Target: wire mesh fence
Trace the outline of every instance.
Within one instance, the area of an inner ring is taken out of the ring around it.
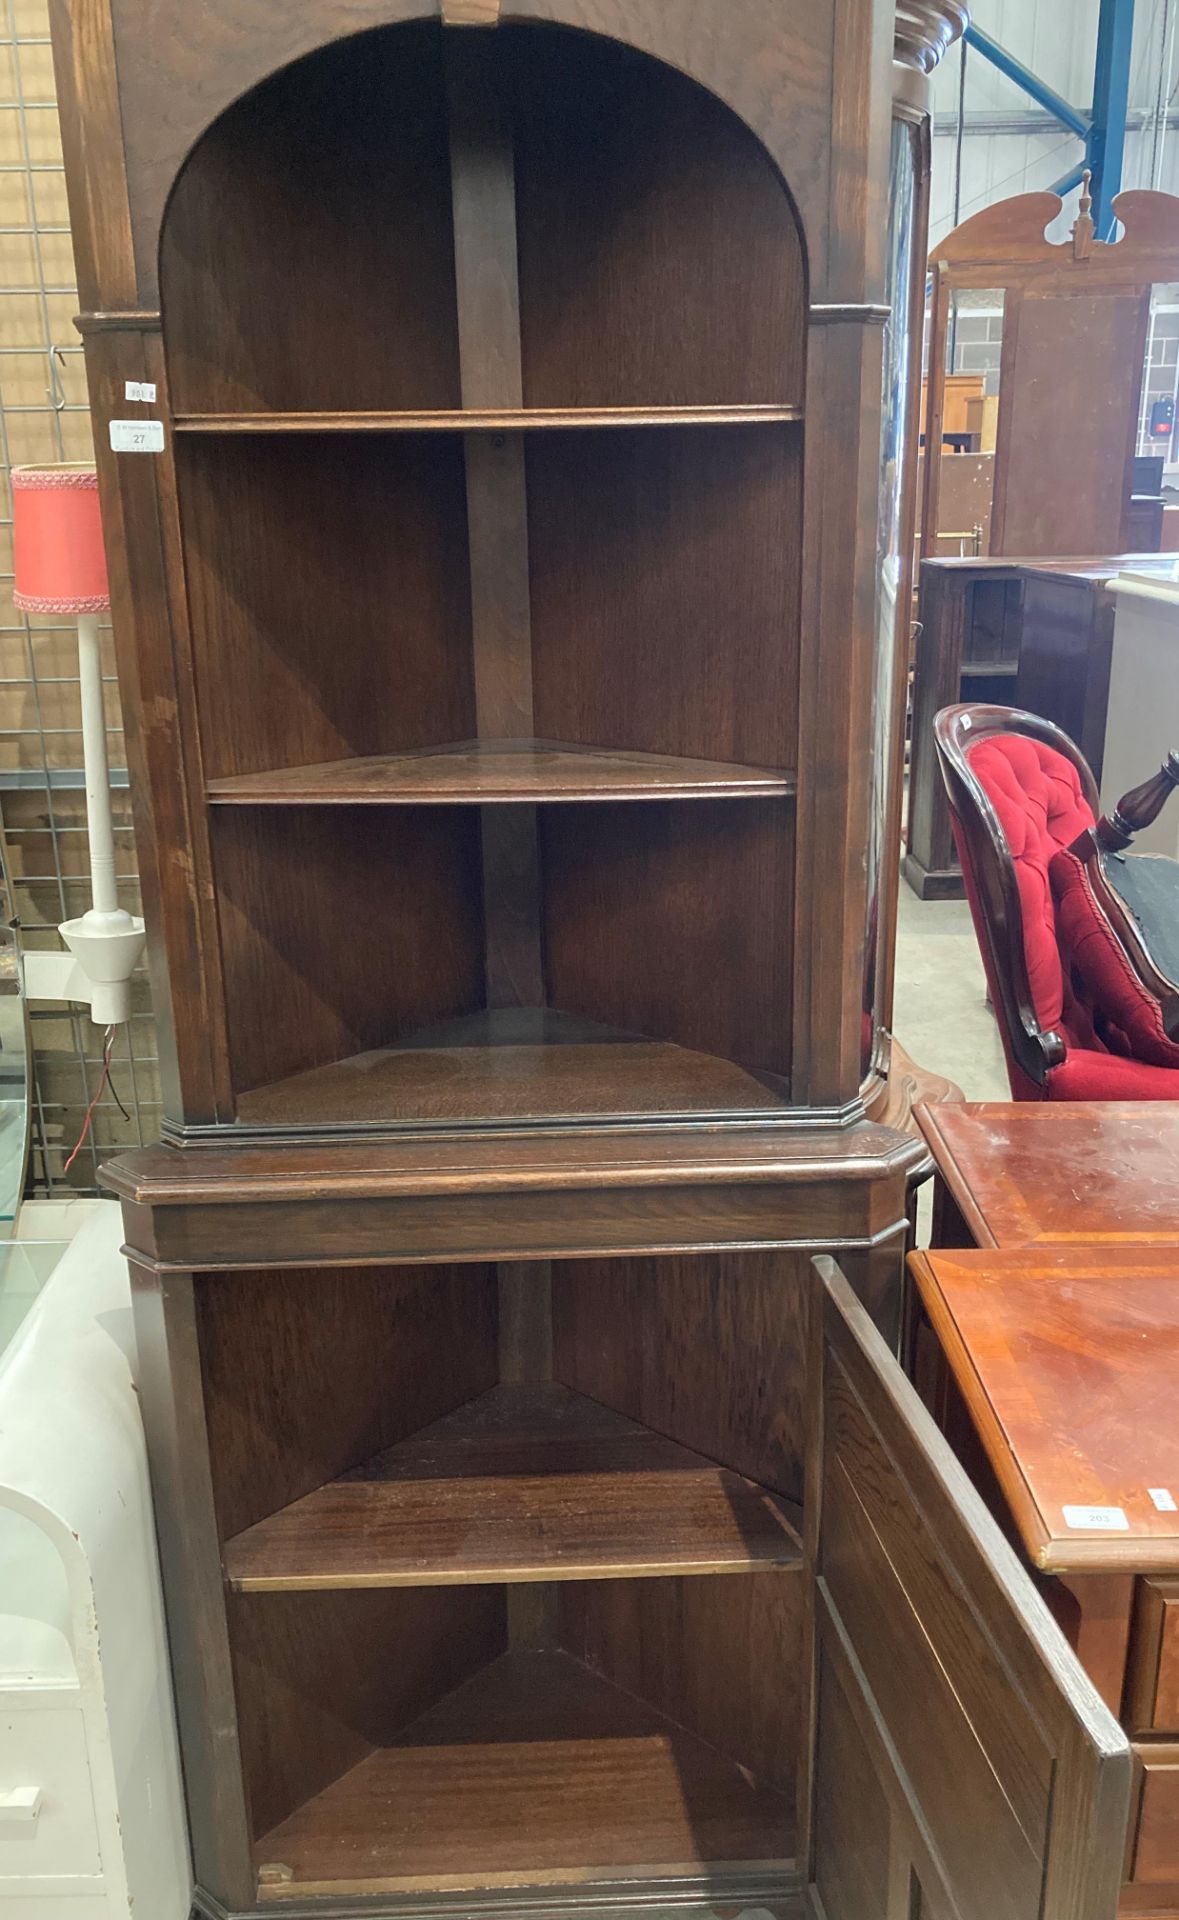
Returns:
[[[9,906],[25,948],[58,947],[57,925],[90,904],[76,632],[53,617],[24,616],[13,606],[11,472],[13,465],[90,459],[92,438],[81,344],[73,324],[77,299],[45,0],[0,0],[0,797]],[[99,1161],[113,1149],[155,1139],[159,1120],[158,1059],[145,975],[134,981],[132,1018],[117,1036],[109,1086],[95,1105],[89,1136],[66,1174],[65,1163],[80,1136],[102,1073],[102,1035],[83,1010],[48,1003],[30,1008],[33,1097],[31,1185],[40,1194],[93,1190]],[[103,633],[107,724],[113,777],[120,904],[139,912],[139,893],[112,643],[108,628]]]

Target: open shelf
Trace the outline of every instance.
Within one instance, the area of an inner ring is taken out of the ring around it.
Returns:
[[[773,1887],[792,1852],[806,1601],[796,1526],[803,1481],[802,1323],[791,1279],[804,1257],[780,1252],[325,1266],[201,1274],[196,1327],[244,1775],[262,1897],[289,1898],[624,1878],[748,1873]]]
[[[707,1868],[789,1870],[792,1811],[787,1795],[754,1785],[734,1761],[638,1699],[600,1678],[567,1653],[527,1651],[505,1653],[418,1718],[391,1745],[375,1750],[267,1833],[255,1848],[263,1900],[612,1880],[641,1868],[652,1875],[684,1876]]]
[[[213,1098],[189,1102],[179,1125],[306,1137],[340,1131],[777,1114],[787,1105],[793,1046],[793,953],[808,278],[792,197],[753,132],[706,88],[602,36],[505,26],[492,37],[448,33],[437,19],[354,34],[282,69],[237,101],[197,143],[175,186],[160,241],[161,298],[193,679],[194,752],[214,902],[203,956],[228,1059]],[[566,1008],[584,1028],[506,1033],[483,1008]],[[275,242],[295,222],[308,245],[293,309],[288,253]],[[215,286],[201,268],[213,243],[220,263]],[[445,1040],[434,1024],[475,1017]]]
[[[223,1557],[229,1584],[242,1591],[285,1591],[719,1573],[801,1564],[801,1543],[785,1503],[741,1477],[562,1385],[498,1387],[228,1541]]]
[[[371,1050],[299,1073],[237,1096],[238,1121],[250,1126],[299,1126],[535,1119],[543,1117],[774,1110],[782,1107],[788,1094],[721,1058],[550,1010],[525,1008],[471,1014],[408,1036],[393,1047]]]
[[[793,794],[797,782],[787,771],[682,757],[536,740],[469,741],[393,755],[373,755],[218,779],[208,783],[208,799],[215,805],[476,804],[715,798]]]
[[[804,416],[800,407],[768,403],[763,404],[487,409],[460,409],[405,411],[344,410],[189,413],[174,416],[173,427],[179,433],[467,432],[472,431],[503,432],[525,430],[663,426],[781,424],[801,421]]]

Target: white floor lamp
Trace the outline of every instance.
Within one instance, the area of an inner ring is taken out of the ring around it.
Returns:
[[[62,970],[66,956],[26,955],[26,990],[30,998],[65,998],[88,1002],[94,1022],[107,1028],[127,1021],[130,1011],[130,978],[145,945],[144,922],[118,905],[98,617],[110,606],[95,469],[85,465],[65,464],[12,470],[15,606],[31,613],[77,616],[82,730],[91,875],[92,904],[84,915],[61,924],[59,931],[76,964]],[[46,960],[60,963],[51,969],[36,964]]]

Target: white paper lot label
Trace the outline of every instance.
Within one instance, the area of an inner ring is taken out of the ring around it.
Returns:
[[[113,451],[132,453],[159,453],[163,451],[165,442],[163,422],[157,420],[111,420],[110,425],[110,444]]]
[[[152,382],[129,381],[125,381],[125,397],[128,401],[152,403],[156,401],[157,393],[156,384]]]
[[[1112,1531],[1121,1532],[1128,1531],[1129,1523],[1125,1513],[1121,1508],[1091,1506],[1065,1505],[1062,1510],[1066,1524],[1071,1530],[1101,1532]]]
[[[1170,1491],[1164,1488],[1148,1488],[1150,1498],[1158,1512],[1172,1513],[1178,1511],[1176,1502]]]

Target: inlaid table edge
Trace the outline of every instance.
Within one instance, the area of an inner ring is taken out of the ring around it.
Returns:
[[[954,1313],[942,1290],[928,1253],[915,1250],[906,1260],[932,1327],[1008,1506],[1027,1556],[1038,1572],[1063,1577],[1079,1574],[1130,1572],[1145,1576],[1179,1574],[1179,1534],[1152,1537],[1120,1530],[1077,1534],[1051,1526],[1023,1469],[1003,1422],[988,1392]],[[1109,1249],[1098,1243],[1092,1248],[1096,1256]]]
[[[988,1395],[971,1352],[940,1286],[928,1254],[919,1250],[908,1255],[907,1266],[916,1283],[934,1333],[965,1402],[972,1421],[1008,1505],[1027,1554],[1037,1569],[1044,1570],[1041,1556],[1049,1549],[1054,1537],[1046,1523],[1033,1490],[1025,1476],[1006,1431]]]

